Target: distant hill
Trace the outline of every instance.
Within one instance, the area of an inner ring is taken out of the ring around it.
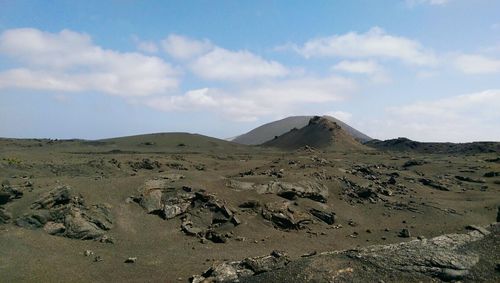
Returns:
[[[291,117],[265,124],[248,132],[248,133],[238,136],[232,140],[234,142],[247,145],[255,145],[262,144],[295,128],[299,129],[307,125],[313,116],[291,116]],[[322,116],[325,118],[336,123],[357,140],[363,143],[372,139],[368,136],[351,127],[345,123],[331,116]]]
[[[419,142],[411,140],[407,138],[399,137],[401,138],[387,140],[383,141],[379,140],[375,140],[368,141],[365,145],[381,150],[402,151],[407,151],[423,153],[472,153],[493,153],[495,152],[500,153],[500,142],[482,142],[460,143],[425,142]]]
[[[107,144],[107,145],[120,148],[140,149],[161,150],[189,150],[201,151],[217,149],[221,149],[234,150],[247,148],[246,146],[232,142],[211,137],[198,134],[184,133],[156,133],[154,134],[150,134],[131,136],[100,140],[94,142]]]
[[[263,145],[282,149],[291,150],[298,149],[307,146],[322,149],[343,150],[350,150],[365,149],[367,148],[358,141],[338,124],[324,117],[315,116],[309,120],[308,125],[299,129],[294,129],[282,135],[264,143]]]

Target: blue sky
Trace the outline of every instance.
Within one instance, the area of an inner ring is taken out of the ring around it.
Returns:
[[[225,138],[243,133],[261,124],[291,115],[312,114],[330,114],[375,138],[384,139],[402,136],[424,141],[451,141],[500,140],[500,1],[487,0],[284,1],[13,1],[0,0],[0,137],[99,138],[156,132],[185,131]]]

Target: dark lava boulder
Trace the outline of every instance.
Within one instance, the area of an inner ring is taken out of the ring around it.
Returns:
[[[30,212],[16,219],[15,224],[21,227],[32,229],[44,228],[47,233],[54,235],[77,239],[87,240],[89,239],[110,242],[111,240],[105,233],[113,227],[113,219],[110,211],[108,207],[104,205],[100,205],[86,206],[82,196],[74,193],[70,187],[66,186],[61,186],[45,194],[32,204]]]
[[[12,218],[12,215],[8,212],[2,207],[0,207],[0,224],[5,224],[9,223]]]
[[[322,221],[330,225],[334,224],[336,220],[336,214],[333,212],[327,212],[313,208],[309,211],[312,215],[316,217]]]
[[[266,256],[252,257],[246,258],[240,261],[228,262],[217,264],[215,264],[201,275],[194,275],[191,279],[191,283],[214,282],[238,282],[239,279],[252,276],[253,275],[280,269],[285,267],[290,261],[290,259],[286,253],[278,251],[273,251],[270,255]]]
[[[134,201],[138,203],[147,213],[157,215],[166,220],[182,216],[181,230],[187,235],[198,237],[203,240],[206,239],[216,243],[224,243],[232,236],[229,232],[233,227],[238,225],[242,222],[235,216],[233,211],[226,205],[224,201],[220,200],[214,195],[201,190],[195,192],[191,188],[187,187],[176,188],[172,187],[170,181],[163,179],[154,179],[146,181],[140,197],[133,197]]]
[[[271,221],[275,227],[286,230],[293,229],[300,229],[305,228],[305,225],[312,222],[311,214],[307,213],[296,207],[292,207],[290,202],[272,202],[266,204],[262,209],[262,217],[267,220]]]
[[[0,205],[3,205],[15,199],[19,199],[23,196],[23,192],[16,188],[12,187],[11,186],[7,184],[3,184],[1,189],[0,190]]]

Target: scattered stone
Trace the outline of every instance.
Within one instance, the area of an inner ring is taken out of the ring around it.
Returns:
[[[394,185],[397,183],[396,178],[395,180],[394,176],[392,176],[388,179],[387,184]]]
[[[5,224],[10,223],[11,218],[12,220],[12,215],[8,212],[2,207],[0,207],[0,224]]]
[[[100,256],[95,256],[94,258],[94,262],[99,262],[103,261],[103,258]]]
[[[418,180],[424,185],[431,187],[438,190],[445,191],[450,191],[449,189],[440,183],[436,181],[431,180],[431,179],[422,178]]]
[[[403,228],[405,229],[402,229],[399,233],[399,237],[406,238],[412,237],[411,236],[409,229]]]
[[[500,172],[496,172],[492,171],[490,172],[484,173],[484,175],[482,176],[487,177],[493,177],[500,176]]]
[[[129,257],[123,262],[126,263],[136,263],[137,259],[137,257]]]
[[[12,187],[8,184],[2,184],[2,188],[0,190],[0,205],[3,205],[7,203],[12,201],[12,200],[21,198],[23,196],[23,192],[20,190],[16,188]]]
[[[455,178],[461,181],[477,183],[485,183],[485,181],[481,179],[475,179],[470,177],[457,175],[456,174]]]
[[[407,161],[403,164],[403,168],[405,168],[405,169],[410,167],[423,165],[427,163],[426,161],[420,160],[419,160],[412,159]]]
[[[85,255],[83,256],[87,256],[86,257],[94,255],[94,252],[90,250],[85,250],[83,254]]]
[[[259,201],[255,200],[249,200],[239,205],[240,208],[247,209],[257,209],[261,207],[261,203]]]
[[[143,169],[150,170],[156,169],[161,167],[161,164],[157,161],[153,161],[147,158],[137,162],[130,163],[130,167],[135,170]]]
[[[469,230],[477,231],[486,236],[487,235],[491,233],[485,228],[479,226],[473,225],[469,225],[465,227],[468,231]]]

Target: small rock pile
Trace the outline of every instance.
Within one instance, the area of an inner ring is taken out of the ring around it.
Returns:
[[[232,237],[231,229],[240,224],[241,222],[231,209],[222,201],[217,199],[215,195],[209,194],[201,190],[195,192],[190,187],[174,188],[170,187],[169,183],[161,180],[148,180],[142,194],[138,197],[132,197],[133,200],[146,210],[147,213],[157,215],[166,220],[180,216],[182,221],[181,230],[187,235],[199,237],[202,241],[209,240],[216,243],[225,243],[227,239]]]
[[[273,251],[270,255],[266,256],[252,257],[246,258],[240,261],[226,262],[216,264],[211,267],[201,275],[194,275],[191,279],[191,283],[214,282],[237,282],[239,278],[247,277],[266,272],[283,268],[290,262],[290,259],[286,253],[279,251]]]

